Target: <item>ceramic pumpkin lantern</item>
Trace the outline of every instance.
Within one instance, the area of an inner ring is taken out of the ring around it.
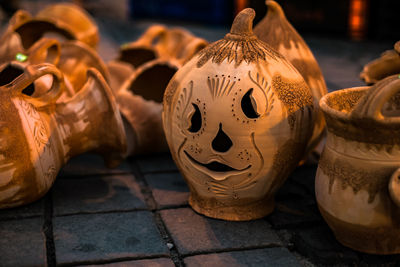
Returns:
[[[209,217],[231,220],[249,220],[262,217],[272,212],[274,204],[274,194],[297,164],[304,154],[306,145],[311,136],[314,124],[315,113],[311,91],[297,70],[280,54],[258,39],[252,32],[252,21],[255,15],[254,10],[246,8],[236,16],[230,32],[222,39],[206,47],[179,70],[171,80],[164,95],[163,124],[167,141],[174,159],[190,188],[191,192],[189,202],[193,209]]]
[[[325,123],[323,115],[319,108],[318,103],[322,96],[327,94],[327,89],[323,75],[317,62],[311,50],[301,36],[286,18],[283,10],[279,4],[272,0],[266,0],[266,4],[268,8],[267,14],[254,28],[255,35],[261,40],[269,44],[274,49],[283,55],[301,74],[310,88],[314,99],[314,107],[318,110],[317,115],[316,122],[314,126],[313,135],[309,142],[307,149],[309,153],[315,148],[324,136]]]

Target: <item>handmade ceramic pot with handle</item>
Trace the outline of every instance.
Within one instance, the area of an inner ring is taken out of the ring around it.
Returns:
[[[125,134],[120,116],[112,93],[99,72],[94,69],[88,70],[87,81],[81,90],[66,102],[56,103],[63,92],[64,86],[62,73],[53,65],[43,64],[24,66],[17,62],[12,62],[3,66],[0,72],[0,198],[0,208],[16,207],[36,200],[44,195],[52,185],[60,168],[72,157],[90,151],[102,154],[108,166],[115,166],[122,159],[122,155],[125,151]],[[49,75],[52,76],[52,85],[47,91],[35,92],[35,81]]]
[[[318,166],[315,188],[318,205],[322,215],[333,231],[337,239],[344,245],[363,252],[378,254],[391,254],[400,253],[400,190],[398,172],[395,172],[400,166],[400,79],[396,76],[391,76],[381,81],[372,87],[360,87],[347,89],[329,93],[321,99],[320,104],[325,116],[328,130],[327,141]]]
[[[0,63],[2,63],[14,60],[17,53],[21,53],[26,54],[29,49],[38,41],[43,37],[48,37],[55,38],[61,41],[70,40],[80,41],[93,48],[97,45],[99,38],[97,25],[87,12],[75,5],[67,3],[62,3],[48,6],[42,10],[34,17],[24,10],[18,10],[10,20],[8,26],[2,35],[0,41]]]
[[[311,91],[298,71],[280,54],[258,39],[252,32],[252,24],[255,13],[253,9],[245,9],[238,14],[234,21],[230,32],[222,39],[204,48],[179,70],[171,80],[164,94],[163,125],[172,156],[188,184],[191,192],[189,203],[195,211],[210,217],[240,221],[260,218],[272,212],[274,205],[274,194],[295,167],[303,156],[314,126],[315,113]]]

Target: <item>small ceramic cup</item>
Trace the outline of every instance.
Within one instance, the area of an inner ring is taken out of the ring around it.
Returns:
[[[383,80],[372,87],[358,87],[332,92],[323,97],[320,102],[320,106],[325,115],[328,131],[326,145],[321,156],[317,171],[315,187],[317,201],[321,213],[339,241],[344,245],[359,251],[376,254],[391,254],[400,253],[400,190],[398,176],[399,171],[395,172],[400,166],[400,79],[396,76],[392,76]]]

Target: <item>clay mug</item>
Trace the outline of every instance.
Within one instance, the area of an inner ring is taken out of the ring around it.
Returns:
[[[323,115],[319,108],[318,104],[321,97],[327,93],[327,89],[322,72],[311,50],[301,36],[287,19],[281,6],[276,2],[272,0],[265,1],[268,8],[266,16],[255,26],[254,31],[255,35],[261,40],[265,42],[284,56],[300,73],[310,88],[314,99],[314,105],[317,111],[317,116],[312,138],[311,138],[307,147],[307,151],[310,152],[315,148],[322,139],[324,135],[325,123]]]
[[[344,245],[359,251],[376,254],[393,254],[400,253],[400,190],[397,170],[400,166],[400,79],[396,76],[391,76],[370,87],[358,87],[332,92],[323,97],[320,102],[320,106],[325,116],[328,130],[327,141],[320,160],[316,176],[315,188],[317,201],[321,213],[339,241]]]
[[[11,62],[2,66],[0,73],[0,116],[1,120],[0,135],[0,208],[6,208],[15,207],[35,201],[44,195],[52,185],[60,168],[72,157],[90,151],[97,153],[103,156],[107,165],[111,167],[119,163],[125,150],[125,134],[120,116],[115,103],[114,97],[100,73],[95,69],[89,69],[87,75],[87,81],[81,90],[72,97],[68,101],[57,103],[58,98],[62,95],[64,87],[62,72],[53,65],[45,63],[41,64],[24,66],[17,62]],[[43,92],[35,93],[35,80],[48,75],[52,76],[52,86]]]
[[[191,192],[189,203],[195,211],[210,217],[228,220],[242,221],[260,218],[271,213],[274,207],[274,195],[303,156],[314,126],[315,112],[311,91],[300,74],[284,57],[254,35],[252,31],[252,26],[255,13],[253,9],[244,9],[235,18],[230,32],[224,38],[209,45],[198,53],[175,73],[164,94],[163,105],[163,125],[167,141],[174,160],[189,186]]]

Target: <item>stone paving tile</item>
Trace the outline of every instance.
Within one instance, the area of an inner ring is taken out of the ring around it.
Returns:
[[[145,209],[146,207],[142,193],[133,175],[118,175],[95,177],[76,179],[62,179],[56,180],[52,190],[53,198],[53,207],[55,215],[73,214],[85,212],[96,212],[119,211],[139,209]]]
[[[281,245],[281,242],[276,234],[270,227],[269,223],[262,219],[245,222],[232,222],[213,219],[197,214],[191,208],[179,208],[181,209],[161,210],[161,216],[178,249],[181,254],[188,254],[230,249],[243,249],[251,247],[266,246],[272,246]]]
[[[300,229],[296,231],[293,239],[294,247],[299,253],[308,258],[314,263],[319,264],[357,264],[359,260],[357,253],[354,251],[341,245],[335,238],[332,232],[324,223],[323,225],[316,227],[305,229]]]
[[[0,210],[0,220],[5,219],[16,219],[30,217],[43,216],[44,210],[44,198],[41,199],[33,203],[19,207],[7,209]]]
[[[151,213],[146,211],[139,211],[137,212],[114,213],[104,214],[74,215],[54,218],[53,223],[54,239],[56,251],[56,259],[58,264],[69,263],[75,264],[126,258],[128,257],[161,256],[168,256],[168,249],[161,238]]]
[[[32,219],[27,219],[4,221],[0,221],[0,266],[4,267],[11,266],[9,267],[22,266],[45,266],[46,260],[46,255],[45,238],[42,232],[43,218],[34,218]]]
[[[174,173],[152,174],[148,174],[144,176],[152,191],[153,196],[159,208],[163,208],[167,207],[187,205],[190,193],[185,181],[179,172]]]
[[[97,266],[118,267],[173,267],[175,266],[171,259],[165,258],[157,258],[155,259],[147,259],[143,260],[127,261],[117,262],[108,264],[98,265],[78,265],[81,266],[93,266],[93,267]]]
[[[268,222],[270,222],[274,229],[279,229],[294,228],[304,226],[310,226],[308,225],[313,224],[321,223],[322,219],[316,206],[312,205],[306,205],[298,200],[287,200],[285,201],[276,201],[275,209],[267,218]]]
[[[164,153],[162,154],[158,154],[138,157],[134,158],[136,161],[142,173],[158,172],[173,171],[178,171],[178,169],[169,153]]]
[[[232,267],[247,266],[269,266],[274,267],[281,266],[287,267],[302,266],[295,256],[290,253],[286,248],[267,248],[263,249],[260,249],[243,251],[239,251],[220,253],[201,255],[193,256],[185,258],[184,261],[187,267],[200,267],[204,266],[211,267],[228,266]]]
[[[267,219],[275,229],[291,228],[308,225],[322,220],[316,205],[314,190],[314,188],[308,188],[308,182],[302,181],[304,185],[297,182],[302,173],[308,178],[310,170],[302,166],[297,168],[280,189],[275,197],[275,209],[267,218]]]
[[[130,167],[127,161],[123,161],[120,165],[115,168],[111,169],[106,167],[103,160],[99,155],[86,153],[86,154],[80,155],[71,159],[60,171],[57,178],[67,178],[65,177],[72,178],[70,177],[76,178],[82,176],[93,175],[116,174],[121,174],[130,173],[131,171]]]

